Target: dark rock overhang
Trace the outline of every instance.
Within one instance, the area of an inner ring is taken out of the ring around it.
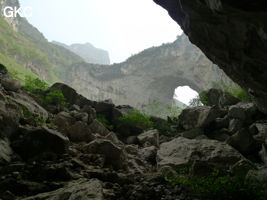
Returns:
[[[154,0],[154,2],[160,5],[168,11],[170,16],[177,22],[188,36],[191,42],[198,46],[206,55],[212,61],[225,71],[227,75],[250,93],[260,109],[267,114],[267,2],[263,0],[252,1],[246,0],[234,0],[236,1],[225,0]]]

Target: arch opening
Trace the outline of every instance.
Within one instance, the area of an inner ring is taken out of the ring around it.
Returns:
[[[192,100],[198,97],[198,92],[194,90],[189,86],[179,86],[174,90],[174,94],[173,98],[176,106],[184,108],[183,107],[189,106]]]

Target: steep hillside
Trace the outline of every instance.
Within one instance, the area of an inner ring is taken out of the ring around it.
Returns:
[[[82,58],[60,46],[49,43],[41,33],[34,27],[28,23],[25,19],[20,17],[12,18],[4,18],[1,11],[0,20],[0,62],[8,66],[10,73],[14,75],[17,79],[23,80],[26,75],[36,76],[36,75],[49,82],[53,82],[64,79],[65,72],[67,71],[67,67],[74,63],[83,61]],[[2,0],[0,3],[0,11],[6,6],[19,6],[18,0]]]
[[[168,105],[172,102],[175,87],[187,85],[199,92],[213,87],[222,83],[228,85],[234,84],[219,68],[206,58],[204,54],[195,46],[191,44],[186,36],[182,35],[173,43],[163,45],[159,47],[153,47],[142,52],[130,58],[125,62],[108,66],[102,65],[96,65],[84,63],[77,64],[72,67],[66,82],[90,99],[97,100],[102,100],[111,98],[116,104],[128,104],[138,108],[141,108],[154,102],[159,102]]]
[[[83,58],[86,62],[96,64],[100,64],[109,65],[110,63],[109,53],[106,51],[95,47],[91,44],[90,43],[80,44],[76,44],[68,45],[58,42],[54,41],[53,43],[63,47],[69,50]]]

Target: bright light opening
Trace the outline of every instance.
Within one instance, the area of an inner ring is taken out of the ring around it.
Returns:
[[[181,102],[187,105],[189,105],[190,101],[198,96],[198,93],[196,91],[192,89],[188,86],[179,86],[179,87],[175,89],[174,95],[174,99],[176,99]]]

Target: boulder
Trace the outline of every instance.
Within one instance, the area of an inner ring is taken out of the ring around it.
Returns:
[[[89,117],[87,113],[85,112],[80,112],[73,110],[75,111],[71,111],[70,113],[77,121],[81,121],[85,123],[89,122],[88,121],[88,117]]]
[[[250,129],[250,133],[254,135],[253,137],[257,140],[261,141],[263,144],[264,142],[267,138],[267,121],[265,120],[261,121],[258,121],[250,126],[249,131]]]
[[[18,93],[19,92],[12,92],[11,96],[12,96],[11,102],[13,102],[17,104],[22,108],[20,109],[26,109],[31,113],[34,115],[41,117],[45,119],[49,118],[48,117],[48,112],[41,106],[30,96],[26,93],[22,92]]]
[[[205,92],[205,95],[207,99],[207,105],[210,106],[219,106],[220,96],[221,96],[223,92],[220,90],[213,88]]]
[[[199,136],[204,134],[204,133],[203,129],[199,128],[194,128],[196,129],[190,129],[192,130],[185,131],[181,133],[180,132],[180,136],[185,137],[183,138],[194,139]]]
[[[229,123],[229,127],[228,129],[231,133],[235,133],[239,130],[242,129],[243,125],[244,127],[244,122],[242,120],[238,119],[231,119]]]
[[[105,100],[107,101],[94,102],[94,105],[93,106],[97,113],[101,113],[109,115],[111,115],[112,111],[115,106],[111,100]]]
[[[125,142],[127,143],[125,144],[138,144],[139,142],[137,138],[137,136],[131,136],[127,137],[127,138]]]
[[[213,89],[211,89],[204,93],[207,97],[207,105],[212,106],[214,106],[223,107],[237,104],[240,100],[233,96],[220,90],[212,88]]]
[[[158,148],[154,146],[150,146],[148,147],[142,148],[140,151],[141,156],[142,154],[143,159],[150,163],[154,165],[155,163],[156,165],[156,160],[157,152]]]
[[[118,138],[116,134],[117,133],[111,132],[106,136],[104,138],[108,140],[109,140],[113,143],[115,144],[122,145],[123,144]]]
[[[262,161],[266,166],[267,164],[267,148],[265,144],[262,144],[262,147],[260,153],[259,151],[259,155]]]
[[[126,163],[126,155],[123,149],[110,141],[105,139],[97,139],[93,141],[86,145],[85,145],[83,149],[84,153],[93,154],[101,154],[105,156],[105,165],[107,166],[111,166],[116,169],[124,169],[126,166],[125,161]]]
[[[229,119],[227,115],[225,117],[221,118],[216,118],[214,123],[214,127],[217,129],[228,128],[229,124]]]
[[[255,140],[247,129],[243,129],[241,130],[240,130],[229,138],[226,142],[230,145],[236,149],[244,155],[250,155],[257,154],[259,151],[261,147],[260,143],[259,143]]]
[[[96,119],[89,125],[89,127],[93,133],[97,133],[101,135],[102,136],[106,136],[108,135],[110,131],[100,122]]]
[[[249,170],[253,170],[257,169],[256,165],[252,162],[246,159],[242,159],[244,160],[241,160],[232,166],[230,170],[232,174],[240,175],[245,176]]]
[[[61,111],[63,112],[58,113],[55,117],[54,116],[53,123],[55,123],[56,126],[57,124],[58,129],[63,133],[67,133],[68,129],[70,125],[75,123],[75,121],[76,121],[74,117],[73,117],[67,112]]]
[[[13,153],[12,149],[11,148],[8,140],[6,139],[0,139],[0,165],[4,163],[7,163],[11,161],[11,157]]]
[[[248,121],[252,119],[258,112],[257,108],[255,104],[250,102],[241,102],[235,105],[231,106],[230,106],[228,114],[230,118],[234,118],[239,119],[244,121]]]
[[[237,98],[227,93],[222,93],[222,94],[219,101],[219,105],[222,107],[234,105],[240,102],[241,101]]]
[[[223,128],[223,129],[213,131],[212,133],[207,134],[208,136],[208,138],[216,140],[223,142],[227,140],[230,136],[230,134],[228,130]]]
[[[159,135],[158,130],[151,130],[147,131],[137,136],[137,138],[140,144],[142,145],[153,146],[159,147]]]
[[[23,114],[21,109],[16,103],[3,100],[4,101],[0,101],[0,137],[4,138],[5,137],[10,138],[16,131],[17,130],[19,125],[19,121]]]
[[[85,179],[79,179],[79,180],[68,182],[64,187],[54,191],[39,194],[31,197],[24,198],[21,200],[104,200],[102,183],[99,180],[95,179],[89,179],[91,180]]]
[[[22,134],[21,137],[13,142],[12,143],[12,147],[16,153],[20,155],[24,160],[34,159],[40,156],[53,155],[59,155],[59,156],[65,153],[66,153],[69,144],[69,140],[60,133],[58,132],[45,127],[33,128],[25,127],[20,129]]]
[[[92,123],[95,118],[96,120],[96,110],[90,106],[89,105],[85,105],[85,107],[84,105],[81,111],[87,113],[88,115],[88,124]]]
[[[161,144],[159,149],[157,153],[157,164],[159,169],[167,166],[171,167],[175,169],[181,167],[189,167],[193,166],[194,170],[193,170],[196,174],[201,170],[200,167],[207,172],[212,170],[216,168],[223,171],[227,171],[232,166],[236,163],[244,158],[240,153],[230,146],[228,144],[214,140],[206,139],[190,139],[179,137],[167,142]]]
[[[58,90],[62,91],[62,93],[64,96],[67,102],[72,105],[75,104],[76,104],[78,96],[79,96],[77,92],[72,88],[65,84],[61,83],[56,83],[54,84],[50,87],[48,91],[53,91]]]
[[[203,106],[197,106],[199,107],[188,108],[183,110],[179,117],[179,122],[182,127],[186,130],[187,130],[195,128],[201,128],[206,127],[217,118],[224,116],[226,113],[225,111],[215,107]]]
[[[121,106],[117,106],[112,109],[112,121],[114,122],[116,121],[121,117],[130,113],[134,110],[134,108],[128,105],[119,105]]]
[[[89,142],[95,139],[94,135],[93,135],[91,130],[87,124],[81,121],[77,121],[72,125],[69,126],[67,130],[67,134],[70,140],[70,141],[75,142]]]
[[[260,190],[261,190],[262,194],[263,196],[263,194],[267,195],[267,168],[266,166],[256,170],[251,170],[247,173],[245,181],[247,183],[253,188]],[[258,192],[260,192],[259,190]],[[264,197],[263,199],[265,199]]]
[[[4,78],[0,80],[1,85],[3,86],[5,90],[10,91],[17,92],[20,88],[21,90],[21,86],[20,82],[14,79],[8,78]]]

